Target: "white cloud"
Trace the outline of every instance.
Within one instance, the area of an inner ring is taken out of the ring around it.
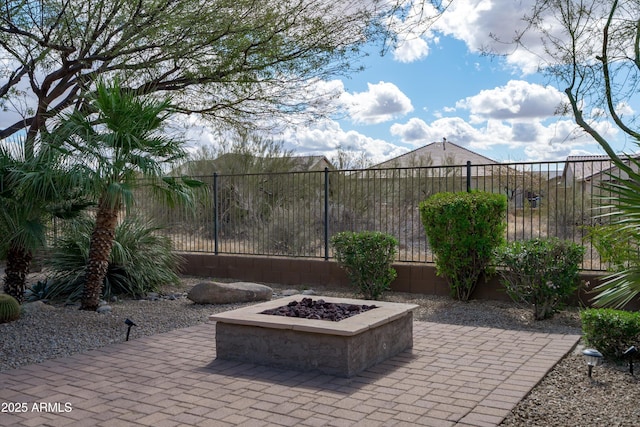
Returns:
[[[625,116],[629,117],[633,116],[635,112],[633,108],[626,102],[621,102],[615,106],[615,110],[617,115],[621,116]]]
[[[489,119],[481,125],[469,123],[459,117],[440,118],[428,124],[419,118],[412,118],[404,124],[395,124],[391,126],[390,132],[405,142],[417,147],[436,141],[440,141],[443,137],[452,142],[475,151],[486,153],[494,149],[507,154],[495,159],[499,161],[515,160],[539,161],[560,160],[569,155],[589,153],[600,153],[598,144],[570,120],[559,120],[546,126],[539,120],[522,121]],[[607,122],[598,122],[593,124],[605,138],[615,138],[617,130]],[[511,156],[509,150],[524,150],[526,158],[517,158],[521,155]]]
[[[447,118],[441,118],[429,123],[417,118],[412,118],[405,124],[401,124],[397,123],[391,126],[390,131],[392,135],[400,137],[403,142],[411,144],[416,147],[422,146],[435,141],[440,141],[444,138],[459,145],[465,146],[487,144],[493,140],[497,136],[497,132],[494,131],[493,135],[487,135],[481,130],[473,126],[459,117],[449,117]]]
[[[510,43],[516,35],[525,27],[526,23],[523,19],[525,14],[529,13],[536,0],[506,1],[464,0],[455,0],[431,29],[435,32],[440,32],[454,37],[465,42],[471,52],[491,52],[499,54],[508,54],[506,59],[508,63],[516,67],[526,74],[536,72],[540,61],[540,55],[543,51],[543,47],[538,35],[530,33],[525,34],[523,40],[529,49],[514,50],[514,45]]]
[[[393,50],[393,57],[396,61],[407,63],[420,60],[428,56],[430,51],[429,42],[438,43],[438,38],[431,30],[431,26],[440,13],[428,2],[414,1],[406,1],[407,10],[405,15],[401,17],[397,15],[389,19],[388,24],[391,29],[396,33],[397,40]]]
[[[336,121],[326,120],[317,123],[313,126],[301,128],[289,129],[281,136],[286,142],[286,148],[294,151],[300,155],[317,155],[321,154],[330,157],[334,156],[340,148],[348,151],[365,152],[373,163],[378,163],[390,158],[398,156],[408,151],[407,149],[380,139],[370,137],[355,131],[344,131]]]
[[[504,86],[482,91],[476,95],[457,102],[455,107],[467,109],[473,117],[472,121],[482,122],[487,119],[517,119],[521,120],[535,118],[547,118],[553,116],[557,108],[564,101],[564,95],[555,88],[526,82],[521,80],[511,80]]]
[[[414,110],[410,100],[395,84],[381,81],[377,84],[368,83],[368,91],[354,94],[344,93],[340,99],[345,106],[354,122],[366,124],[375,124],[385,122],[404,115]]]
[[[429,51],[429,46],[426,40],[420,37],[412,39],[404,40],[394,49],[393,54],[394,59],[400,62],[407,63],[416,61],[422,59],[428,55]]]

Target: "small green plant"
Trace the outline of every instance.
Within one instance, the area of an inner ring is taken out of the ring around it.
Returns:
[[[103,298],[107,299],[114,295],[143,296],[150,292],[157,291],[161,284],[179,283],[179,278],[176,273],[180,259],[172,250],[170,238],[156,234],[159,228],[150,223],[134,217],[127,217],[116,229],[114,242],[103,287]],[[89,243],[93,225],[93,220],[85,218],[73,222],[54,246],[47,266],[53,273],[47,288],[46,297],[52,299],[61,299],[78,300],[81,296],[85,280],[84,276],[89,255]]]
[[[582,324],[583,336],[587,344],[595,348],[599,351],[606,357],[620,362],[623,358],[622,354],[626,349],[632,345],[637,345],[640,341],[640,312],[632,312],[607,308],[594,308],[584,310],[580,313]]]
[[[356,287],[366,298],[375,300],[379,299],[383,292],[389,289],[392,281],[397,277],[397,273],[391,266],[397,253],[398,241],[393,236],[378,232],[351,232],[347,231],[335,234],[330,240],[334,248],[336,260],[341,267],[345,269],[352,285]]]
[[[491,266],[494,250],[504,242],[505,221],[507,202],[505,195],[482,192],[471,192],[469,193],[437,193],[420,203],[419,208],[424,228],[435,257],[437,274],[447,279],[453,296],[462,301],[468,300],[482,274],[491,273]]]
[[[538,238],[525,241],[515,241],[496,250],[496,263],[505,267],[500,273],[503,279],[503,283],[509,296],[515,301],[532,305],[535,320],[541,320],[551,317],[555,312],[562,308],[566,298],[573,294],[577,288],[579,277],[579,267],[584,254],[584,247],[573,242],[556,238]]]
[[[9,295],[5,294],[0,294],[0,323],[6,323],[14,321],[20,318],[20,305],[16,299]]]

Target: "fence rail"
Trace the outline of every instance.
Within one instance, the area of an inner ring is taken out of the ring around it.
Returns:
[[[157,203],[149,196],[138,197],[138,209],[159,222],[173,239],[176,249],[181,251],[223,254],[278,255],[296,257],[331,258],[330,237],[337,232],[373,230],[393,234],[400,242],[398,262],[432,262],[433,258],[420,218],[418,204],[437,192],[479,190],[504,194],[508,197],[507,222],[507,237],[508,241],[555,236],[585,245],[587,251],[581,268],[588,270],[603,270],[607,267],[600,259],[597,252],[586,238],[589,228],[603,223],[599,215],[600,199],[607,196],[600,184],[613,179],[623,179],[609,160],[563,162],[453,165],[449,166],[273,173],[199,176],[209,190],[199,200],[195,210],[183,208],[169,209]]]

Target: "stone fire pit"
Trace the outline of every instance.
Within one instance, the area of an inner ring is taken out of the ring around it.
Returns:
[[[418,305],[317,296],[313,298],[336,304],[375,305],[376,308],[339,321],[320,320],[262,314],[263,311],[284,306],[300,299],[300,294],[213,315],[208,318],[216,323],[216,357],[223,360],[234,360],[289,369],[318,371],[337,376],[350,377],[412,346],[413,311]]]

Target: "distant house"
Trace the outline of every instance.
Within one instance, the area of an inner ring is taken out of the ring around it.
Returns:
[[[434,142],[404,154],[371,167],[373,169],[416,167],[431,167],[461,165],[465,165],[469,161],[474,165],[498,165],[499,162],[465,148],[449,141],[444,140],[440,142]],[[480,169],[476,174],[482,174],[484,170]]]
[[[514,208],[522,208],[527,205],[538,207],[545,196],[537,184],[542,181],[542,177],[534,177],[535,173],[528,170],[523,166],[517,168],[512,166],[506,165],[444,139],[440,142],[434,142],[397,157],[373,166],[371,169],[402,168],[415,168],[411,173],[428,179],[441,181],[448,180],[446,184],[439,183],[433,187],[441,191],[454,191],[467,189],[467,182],[471,189],[487,189],[505,194]],[[472,166],[467,170],[467,162]]]
[[[302,172],[315,171],[324,171],[326,168],[330,170],[334,170],[335,168],[333,164],[324,156],[319,155],[311,156],[293,156],[285,158],[290,160],[293,164],[292,171]]]
[[[602,183],[629,179],[628,174],[613,163],[608,155],[591,155],[587,156],[568,156],[563,170],[561,184],[571,187],[576,186],[580,187],[583,192],[590,193]],[[630,156],[620,156],[623,161],[637,171],[637,167],[630,161]],[[631,158],[640,159],[640,155],[634,155]]]

